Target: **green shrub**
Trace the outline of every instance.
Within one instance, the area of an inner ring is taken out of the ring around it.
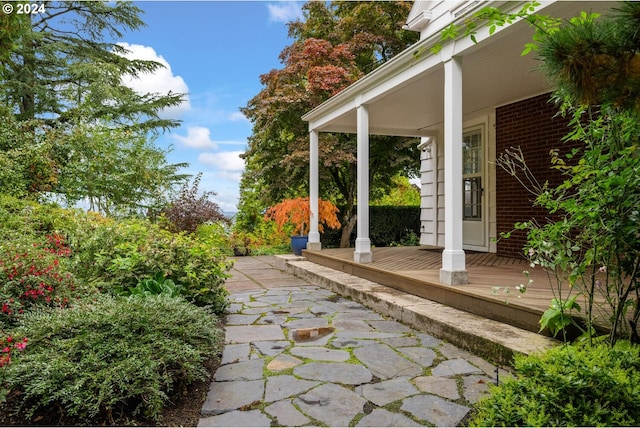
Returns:
[[[398,243],[404,239],[412,232],[419,236],[420,232],[420,206],[372,206],[369,207],[370,213],[370,238],[373,245],[378,246],[388,246],[394,243]]]
[[[213,244],[213,238],[205,232],[192,234],[173,233],[147,221],[138,219],[110,220],[98,225],[87,238],[78,243],[78,273],[92,283],[109,291],[136,287],[141,282],[152,278],[158,274],[184,288],[185,298],[199,305],[210,305],[216,313],[222,313],[226,309],[228,292],[223,286],[231,265],[226,259],[221,250]],[[215,229],[207,228],[212,234]]]
[[[538,356],[517,356],[515,360],[516,377],[505,380],[500,386],[491,388],[491,394],[476,405],[477,413],[469,426],[640,426],[640,347],[621,342],[612,348],[607,345],[588,346],[584,345],[569,345],[558,347]]]
[[[97,301],[79,304],[70,309],[26,314],[20,327],[11,332],[14,337],[28,337],[28,346],[1,372],[4,383],[9,390],[8,400],[4,405],[4,411],[22,415],[31,420],[41,414],[50,415],[54,409],[59,411],[59,417],[89,425],[130,422],[130,417],[143,418],[157,422],[161,411],[171,397],[193,381],[206,378],[208,374],[204,363],[220,351],[221,340],[216,317],[182,299],[165,296],[152,296],[134,299],[102,295]]]
[[[0,260],[6,261],[6,256],[15,256],[14,246],[42,245],[49,236],[59,236],[69,248],[70,255],[60,258],[60,273],[74,276],[76,283],[109,291],[132,288],[158,274],[184,288],[185,298],[199,305],[210,305],[215,312],[222,313],[226,309],[228,293],[223,285],[231,265],[227,260],[221,248],[226,240],[225,229],[218,225],[202,225],[192,234],[172,233],[148,221],[140,219],[130,219],[118,220],[76,210],[67,210],[51,205],[44,205],[0,194],[0,231],[5,239],[0,245]]]
[[[86,215],[80,210],[63,209],[53,204],[42,204],[26,199],[20,199],[0,193],[0,230],[5,241],[27,237],[41,237],[45,235],[62,232],[66,235],[75,234],[77,229],[84,227],[86,223]]]
[[[420,229],[420,206],[385,206],[373,205],[369,207],[370,229],[369,234],[372,245],[377,247],[396,246],[408,246],[419,245]],[[342,232],[341,228],[340,230],[326,230],[321,236],[322,246],[328,248],[334,248],[339,246]],[[357,228],[354,228],[350,237],[352,247],[355,241]]]

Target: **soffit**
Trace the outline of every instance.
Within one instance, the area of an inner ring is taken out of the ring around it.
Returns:
[[[534,54],[520,56],[525,44],[531,41],[533,31],[526,22],[520,22],[505,29],[476,45],[462,52],[463,72],[463,114],[467,117],[476,112],[552,90],[546,80],[538,70],[540,63]],[[444,120],[443,106],[444,100],[444,75],[442,63],[435,63],[432,67],[406,81],[399,82],[388,90],[367,103],[369,110],[370,134],[377,134],[417,136],[431,134]],[[334,117],[316,129],[323,132],[356,132],[356,108],[358,104],[357,97],[341,105],[341,109],[333,111]],[[543,13],[553,16],[574,16],[584,5],[571,2],[559,2],[548,7]],[[609,2],[592,2],[589,10],[606,10],[612,6]]]

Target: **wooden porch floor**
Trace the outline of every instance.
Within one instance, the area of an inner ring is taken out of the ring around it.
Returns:
[[[540,268],[531,268],[524,259],[505,257],[490,253],[467,252],[466,261],[469,283],[458,287],[439,283],[439,272],[441,265],[441,249],[420,246],[422,247],[389,247],[373,248],[373,263],[361,264],[353,262],[353,248],[341,249],[324,249],[320,251],[304,250],[303,255],[310,261],[447,305],[535,332],[539,330],[538,322],[542,314],[548,307],[553,295],[547,274]],[[524,271],[528,271],[533,282],[527,286],[527,293],[521,294],[515,290],[515,286],[528,283]],[[505,287],[509,287],[510,293],[503,292]]]

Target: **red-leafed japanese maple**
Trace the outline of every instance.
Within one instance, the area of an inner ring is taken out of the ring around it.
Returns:
[[[310,227],[310,201],[308,197],[291,199],[286,199],[279,203],[269,208],[265,214],[265,219],[273,219],[282,231],[292,228],[291,235],[308,235]],[[319,199],[318,204],[319,218],[319,222],[318,226],[319,232],[324,232],[324,225],[332,229],[336,229],[340,227],[340,223],[337,217],[338,209],[334,204],[326,200]]]

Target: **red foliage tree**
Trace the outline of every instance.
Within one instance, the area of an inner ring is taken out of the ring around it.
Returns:
[[[301,198],[287,199],[269,208],[265,214],[265,218],[274,220],[278,225],[282,229],[289,225],[294,227],[291,234],[308,235],[310,228],[310,201],[309,197],[299,197]],[[334,204],[327,200],[319,199],[318,203],[319,219],[318,230],[320,233],[324,232],[324,225],[332,229],[336,229],[340,227],[340,223],[337,217],[338,209]]]

